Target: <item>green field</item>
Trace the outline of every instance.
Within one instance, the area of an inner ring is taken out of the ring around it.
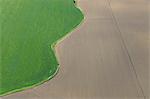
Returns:
[[[0,0],[0,41],[1,39],[0,46],[0,54],[1,58],[0,63],[0,96],[5,95],[14,92],[26,89],[38,85],[51,78],[55,75],[57,71],[59,66],[54,50],[54,46],[57,42],[59,40],[80,24],[84,17],[80,10],[76,7],[73,0]]]

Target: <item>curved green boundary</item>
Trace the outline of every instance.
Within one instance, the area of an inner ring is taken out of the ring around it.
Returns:
[[[4,96],[8,95],[12,93],[18,92],[26,89],[32,88],[41,84],[51,79],[58,73],[59,69],[59,66],[61,65],[58,64],[55,69],[52,75],[50,75],[47,79],[43,80],[38,83],[28,86],[21,88],[16,89],[5,93],[4,94],[0,94],[0,96]],[[72,31],[77,28],[78,25],[79,26],[83,21],[85,17],[83,16],[83,17],[82,21],[78,24],[75,25],[75,28],[74,26],[72,30],[70,30],[70,32],[66,32],[69,34],[67,34],[52,44],[50,45],[52,46],[50,46],[53,51],[53,52],[55,55],[57,63],[59,63],[57,59],[58,59],[56,55],[55,48],[56,45],[60,42],[71,34],[71,31]],[[78,10],[80,10],[80,12],[82,12],[80,8],[75,5]],[[83,13],[81,14],[83,15]]]

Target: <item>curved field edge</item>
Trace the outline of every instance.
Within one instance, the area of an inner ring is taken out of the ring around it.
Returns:
[[[73,31],[79,26],[82,24],[85,18],[83,13],[81,12],[83,12],[81,8],[75,5],[74,5],[77,9],[78,10],[82,13],[82,16],[80,17],[82,17],[79,23],[75,25],[72,29],[73,30],[68,31],[65,36],[62,37],[50,45],[51,48],[54,54],[58,65],[56,65],[55,70],[53,70],[51,75],[46,79],[43,80],[38,83],[33,84],[25,87],[16,89],[5,93],[0,94],[0,98],[1,97],[14,93],[22,91],[28,89],[30,89],[37,86],[42,84],[48,81],[54,77],[56,74],[57,76],[57,74],[59,70],[60,64],[59,66],[58,56],[57,58],[55,48],[57,44],[58,44],[70,35],[72,32]]]

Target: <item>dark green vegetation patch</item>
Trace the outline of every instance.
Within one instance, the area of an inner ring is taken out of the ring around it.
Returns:
[[[1,42],[0,43],[0,54],[1,58],[0,65],[0,96],[5,95],[9,93],[18,91],[35,86],[53,77],[56,72],[57,72],[58,68],[58,63],[54,51],[53,46],[58,40],[64,36],[73,29],[80,23],[83,18],[83,15],[79,9],[75,7],[74,0],[0,0],[0,38]]]

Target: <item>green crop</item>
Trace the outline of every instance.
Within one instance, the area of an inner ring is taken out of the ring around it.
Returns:
[[[46,81],[53,77],[56,73],[58,69],[58,62],[54,50],[54,46],[57,42],[60,39],[70,32],[73,29],[83,20],[83,15],[79,9],[75,5],[73,0],[0,0],[0,54],[1,58],[0,63],[0,95],[3,95],[33,87]]]

